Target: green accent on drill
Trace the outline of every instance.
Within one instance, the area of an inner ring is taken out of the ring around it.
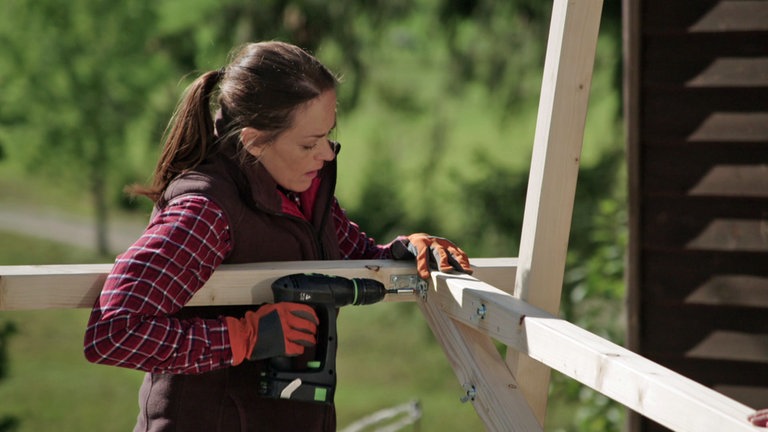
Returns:
[[[316,387],[315,390],[314,400],[317,401],[326,401],[327,395],[327,390],[326,388]]]
[[[355,305],[357,305],[358,292],[357,280],[353,278],[352,280],[354,289],[354,296],[352,304]]]
[[[314,360],[316,361],[311,361],[307,362],[307,368],[312,369],[319,369],[321,366],[321,361]]]

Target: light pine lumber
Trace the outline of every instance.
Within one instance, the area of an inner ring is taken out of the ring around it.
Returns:
[[[555,0],[551,20],[532,155],[519,253],[519,260],[514,295],[556,316],[559,310],[568,241],[595,54],[603,0]],[[506,361],[514,372],[529,403],[543,425],[545,417],[550,375],[549,369],[509,349]]]
[[[513,377],[490,337],[486,334],[449,318],[443,311],[438,302],[432,301],[429,296],[419,302],[419,307],[450,363],[464,391],[475,390],[474,397],[465,402],[471,403],[488,431],[495,432],[534,432],[543,430],[538,420],[528,406]]]
[[[470,276],[437,274],[433,286],[427,294],[427,303],[441,308],[450,318],[496,339],[521,353],[586,385],[672,430],[680,432],[719,431],[739,432],[744,431],[765,431],[751,424],[746,418],[755,410],[732,399],[551,314]],[[511,398],[508,409],[517,410],[520,402]],[[478,386],[478,398],[484,394],[486,387]]]
[[[412,262],[384,260],[352,260],[348,261],[307,261],[225,265],[216,270],[210,279],[188,304],[196,306],[218,305],[257,304],[272,301],[270,286],[275,279],[291,273],[323,273],[346,277],[362,277],[376,279],[389,288],[393,276],[416,275],[416,270]],[[107,275],[113,264],[79,264],[75,265],[44,265],[0,266],[0,310],[21,310],[71,308],[91,308],[98,297]],[[514,277],[514,267],[517,261],[513,258],[472,258],[475,274],[495,283],[510,284]],[[389,295],[384,301],[413,301],[415,297],[407,295]]]

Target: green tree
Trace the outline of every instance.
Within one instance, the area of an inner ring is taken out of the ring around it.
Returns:
[[[354,0],[339,0],[328,2],[313,0],[279,0],[252,2],[244,2],[237,0],[164,0],[158,9],[161,19],[158,30],[161,43],[166,48],[180,71],[204,70],[219,67],[232,47],[251,41],[278,39],[293,43],[315,53],[323,46],[340,54],[334,58],[333,70],[344,70],[346,84],[342,89],[341,103],[348,108],[354,107],[357,102],[370,65],[366,64],[364,56],[367,41],[381,32],[382,28],[393,21],[423,9],[422,5],[403,0],[381,0],[361,2]]]
[[[2,6],[0,37],[5,53],[0,59],[4,92],[0,115],[0,143],[8,159],[21,155],[29,167],[56,175],[56,181],[87,185],[96,221],[98,250],[108,252],[106,233],[109,208],[125,183],[145,181],[152,165],[162,127],[180,93],[179,76],[220,66],[231,48],[248,40],[285,39],[316,52],[322,48],[333,68],[344,72],[346,84],[341,88],[341,109],[352,109],[359,102],[361,91],[380,61],[367,53],[395,40],[403,49],[417,48],[425,61],[434,61],[434,51],[447,50],[450,66],[439,93],[451,94],[481,82],[508,116],[526,98],[537,95],[540,65],[551,4],[527,0],[499,3],[488,0],[384,1],[361,2],[350,0],[323,2],[308,0],[254,2],[198,0],[165,0],[157,2],[116,3],[103,0],[76,0],[63,7],[55,0],[36,1],[8,0]],[[426,99],[414,100],[411,86],[399,89],[380,79],[378,95],[391,102],[393,111],[410,106],[426,114],[435,103],[423,104]],[[409,25],[409,33],[398,32]]]
[[[0,113],[3,141],[7,152],[19,158],[35,173],[46,173],[56,180],[86,185],[83,192],[89,194],[96,222],[97,248],[101,253],[108,253],[107,225],[110,195],[109,190],[121,170],[130,169],[125,163],[128,150],[131,125],[156,109],[150,96],[168,69],[162,56],[147,33],[153,28],[156,17],[151,2],[114,2],[106,0],[76,0],[66,4],[53,0],[43,0],[30,3],[22,0],[4,1],[0,29],[0,41],[4,48],[0,68],[3,72],[4,99]]]

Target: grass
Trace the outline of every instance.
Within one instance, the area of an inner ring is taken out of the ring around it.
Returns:
[[[421,402],[423,413],[421,424],[422,430],[483,430],[482,424],[471,405],[459,402],[463,391],[439,345],[435,342],[415,304],[396,303],[343,308],[339,320],[339,388],[337,396],[340,425],[346,424],[380,409],[416,400]]]
[[[137,390],[143,375],[137,371],[94,365],[87,362],[82,353],[82,338],[89,310],[47,310],[43,311],[18,311],[0,313],[0,322],[10,321],[16,324],[17,333],[11,337],[9,345],[9,367],[7,379],[0,381],[0,416],[11,415],[20,421],[19,432],[34,431],[73,431],[96,430],[107,432],[131,430],[137,414]]]

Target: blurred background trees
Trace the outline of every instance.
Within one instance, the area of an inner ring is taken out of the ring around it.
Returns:
[[[3,0],[0,11],[0,183],[6,192],[0,203],[40,200],[94,220],[98,255],[108,262],[119,249],[110,243],[109,228],[114,217],[145,222],[151,203],[131,200],[122,193],[125,185],[150,179],[166,124],[185,86],[201,72],[222,67],[233,48],[247,41],[277,39],[292,42],[310,50],[344,78],[339,95],[338,139],[342,142],[338,196],[353,220],[383,243],[396,234],[417,231],[433,232],[453,239],[473,256],[515,256],[517,252],[551,7],[551,3],[532,0],[386,0],[360,1],[276,0],[249,2],[230,0],[172,0],[116,2],[107,0]],[[620,84],[621,42],[620,2],[605,2],[572,229],[562,311],[567,319],[621,344],[623,340],[623,281],[626,205]],[[552,385],[553,416],[563,416],[554,430],[620,430],[621,409],[573,382],[556,376]]]

